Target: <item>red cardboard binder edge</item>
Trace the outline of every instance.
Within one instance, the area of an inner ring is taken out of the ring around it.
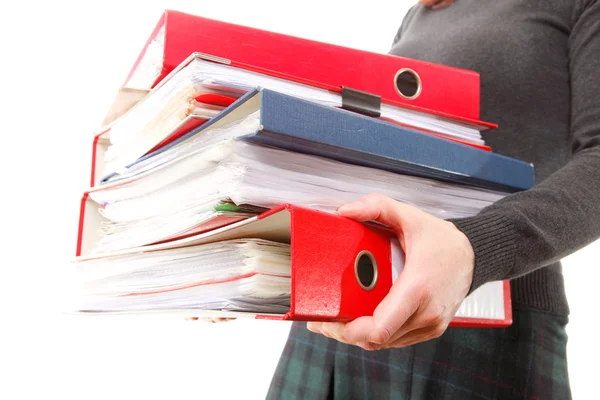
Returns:
[[[163,79],[192,53],[201,52],[225,59],[232,64],[272,75],[311,81],[339,91],[342,85],[379,95],[384,102],[417,110],[426,110],[442,116],[493,128],[497,126],[479,121],[480,108],[480,77],[476,72],[390,55],[364,51],[233,24],[171,10],[165,10],[135,62],[126,79],[124,86],[129,82],[141,62],[150,43],[164,24],[165,33],[162,70],[153,87]],[[396,73],[403,68],[409,68],[417,71],[423,81],[423,92],[414,99],[404,98],[398,94],[394,83]],[[280,50],[290,48],[289,54],[278,55],[276,60],[266,54],[253,54],[248,48],[258,49],[253,43],[260,44],[266,41],[279,45]],[[356,70],[343,67],[354,64],[360,59],[363,66],[367,63],[378,70],[378,74],[368,77]],[[319,58],[319,66],[324,62],[338,64],[340,68],[320,68],[305,60]],[[207,35],[206,30],[221,31],[222,35]],[[244,40],[226,40],[234,35]],[[431,81],[436,81],[431,89],[426,90]],[[382,80],[391,73],[389,82]],[[203,39],[210,36],[211,41]],[[380,80],[373,83],[373,78]]]
[[[290,311],[284,315],[262,314],[253,314],[256,319],[346,321],[365,315],[370,315],[387,293],[392,284],[391,231],[368,224],[364,224],[332,214],[285,204],[250,219],[176,241],[133,249],[131,252],[152,251],[224,240],[223,235],[234,235],[254,223],[264,222],[261,229],[268,234],[272,231],[286,229],[289,236],[292,253],[292,283]],[[458,327],[506,327],[512,323],[512,314],[509,283],[503,281],[504,319],[463,318],[455,317],[449,326]],[[379,275],[375,288],[369,291],[362,288],[358,285],[354,270],[357,255],[366,250],[372,254],[378,265]],[[87,197],[87,193],[82,197],[77,245],[77,257],[81,256]],[[282,212],[288,212],[287,226],[270,227],[266,222],[271,218],[271,222],[277,221]],[[315,269],[315,265],[322,266]]]
[[[501,328],[509,326],[513,324],[512,307],[512,303],[510,287],[510,282],[506,280],[502,282],[503,286],[504,300],[504,313],[505,315],[503,320],[481,318],[477,318],[455,317],[449,325],[451,327],[464,327],[468,328],[473,327],[478,327]]]

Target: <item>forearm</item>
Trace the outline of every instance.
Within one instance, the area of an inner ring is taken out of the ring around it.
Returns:
[[[451,220],[469,239],[475,254],[475,268],[471,291],[489,281],[515,278],[551,264],[585,246],[600,237],[600,146],[596,145],[579,152],[568,164],[532,189],[511,195],[484,210],[475,217]]]
[[[566,165],[530,190],[511,195],[483,210],[478,216],[452,221],[469,238],[475,254],[475,268],[471,291],[489,281],[518,277],[555,262],[592,242],[600,237],[600,99],[598,95],[600,72],[600,0],[580,0],[575,3],[575,10],[568,42],[571,102],[571,125],[569,134],[572,158]],[[529,132],[517,132],[526,136]]]

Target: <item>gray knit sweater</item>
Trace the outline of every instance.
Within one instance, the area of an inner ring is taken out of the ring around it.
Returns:
[[[496,152],[535,164],[537,186],[527,191],[511,195],[484,210],[477,216],[453,221],[469,238],[475,251],[476,261],[472,290],[491,280],[510,279],[514,306],[520,308],[532,308],[565,315],[569,312],[564,290],[560,259],[600,238],[600,0],[457,0],[448,7],[432,10],[419,5],[413,7],[406,16],[390,50],[392,54],[474,70],[481,74],[481,119],[499,124],[499,129],[484,134],[485,140]]]

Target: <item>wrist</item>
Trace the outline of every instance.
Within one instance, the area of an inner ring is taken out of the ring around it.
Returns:
[[[474,253],[474,260],[473,277],[469,294],[485,283],[511,278],[510,274],[513,269],[516,250],[516,235],[514,224],[506,215],[498,213],[488,213],[484,215],[480,214],[472,217],[448,220],[467,237]]]
[[[450,231],[452,232],[453,240],[456,244],[458,261],[457,263],[460,267],[461,276],[464,276],[467,282],[469,288],[472,286],[475,263],[475,252],[469,239],[454,223],[446,221],[450,226]]]

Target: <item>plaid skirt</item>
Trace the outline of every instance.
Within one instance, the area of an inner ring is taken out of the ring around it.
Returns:
[[[267,395],[267,399],[461,399],[524,399],[539,400],[558,399],[565,400],[571,398],[567,369],[566,351],[567,337],[565,329],[569,317],[528,310],[514,310],[512,327],[500,329],[449,328],[441,338],[405,348],[377,351],[365,351],[358,347],[346,345],[308,331],[305,324],[297,323],[293,325]]]

